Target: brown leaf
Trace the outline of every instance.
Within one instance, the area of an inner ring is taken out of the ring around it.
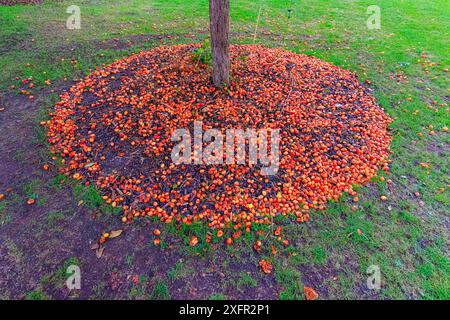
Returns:
[[[114,230],[110,232],[110,234],[109,238],[114,238],[120,236],[123,232],[123,230],[119,229],[121,230]]]
[[[95,250],[99,248],[100,247],[98,243],[94,243],[90,245],[90,249],[93,250]]]
[[[100,247],[96,249],[96,254],[97,258],[101,258],[104,251],[104,247],[102,246],[100,246]]]

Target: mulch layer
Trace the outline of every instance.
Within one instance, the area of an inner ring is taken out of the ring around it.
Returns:
[[[381,170],[388,170],[388,158],[391,139],[388,129],[391,120],[376,103],[369,88],[361,84],[355,74],[313,57],[284,50],[256,45],[236,45],[231,47],[232,79],[228,88],[216,89],[211,84],[210,67],[202,62],[194,52],[200,45],[165,46],[138,53],[97,69],[62,94],[51,115],[51,119],[46,124],[53,154],[63,162],[60,171],[84,183],[97,186],[106,202],[123,208],[122,220],[127,223],[140,216],[156,216],[166,222],[175,221],[189,224],[195,221],[203,221],[214,229],[232,228],[249,231],[254,223],[271,223],[271,217],[280,214],[290,216],[300,222],[308,220],[310,208],[324,209],[328,200],[337,200],[345,191],[354,195],[353,185],[366,183]],[[170,140],[175,129],[186,128],[192,133],[194,121],[202,121],[203,130],[214,128],[224,133],[226,129],[280,129],[280,160],[278,172],[274,175],[261,174],[262,164],[174,164],[171,157],[172,148],[178,143]]]

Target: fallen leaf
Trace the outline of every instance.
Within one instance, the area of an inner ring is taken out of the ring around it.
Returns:
[[[115,230],[110,232],[110,236],[108,237],[113,238],[120,236],[123,232],[123,230],[119,229],[121,230]]]
[[[97,258],[101,258],[104,251],[104,247],[102,246],[98,246],[100,247],[96,249],[96,254]]]
[[[90,249],[92,250],[96,250],[100,247],[98,243],[93,243],[92,245],[91,243]]]

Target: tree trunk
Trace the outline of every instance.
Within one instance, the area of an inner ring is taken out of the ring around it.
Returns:
[[[212,63],[213,69],[212,74],[213,84],[217,87],[229,84],[230,63],[229,50],[229,0],[210,0],[210,32],[212,55]]]

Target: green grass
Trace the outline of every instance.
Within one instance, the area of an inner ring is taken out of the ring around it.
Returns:
[[[187,266],[185,262],[181,260],[177,261],[174,267],[170,269],[167,273],[169,280],[173,281],[175,280],[184,278],[195,273],[195,270],[191,267]]]
[[[279,298],[282,300],[295,300],[303,298],[303,284],[301,278],[301,274],[296,270],[285,265],[277,264],[275,271],[275,277],[277,282],[282,288],[279,294]]]
[[[90,185],[91,186],[86,186],[78,184],[73,180],[71,183],[74,198],[78,201],[78,205],[84,205],[90,209],[95,210],[99,210],[103,213],[109,213],[117,215],[122,211],[119,207],[113,207],[110,205],[105,203],[99,191],[94,186]],[[59,181],[58,175],[56,181]]]
[[[350,209],[353,204],[348,198],[331,204],[326,211],[312,213],[310,222],[300,225],[285,223],[285,233],[292,244],[285,250],[290,256],[279,253],[273,270],[281,299],[303,299],[302,284],[316,285],[318,292],[328,298],[356,299],[370,297],[393,299],[449,299],[450,285],[450,264],[447,243],[448,236],[449,174],[449,135],[440,129],[450,126],[448,99],[450,85],[448,74],[442,70],[449,68],[450,3],[444,0],[428,1],[424,0],[386,1],[381,3],[381,30],[366,29],[366,9],[373,1],[328,0],[324,1],[231,0],[232,43],[258,43],[270,46],[280,46],[293,51],[315,56],[357,73],[361,81],[370,80],[376,100],[395,120],[391,127],[393,136],[391,174],[386,176],[393,184],[375,180],[371,186],[360,188],[356,212]],[[101,0],[81,2],[82,27],[79,31],[65,29],[66,9],[72,1],[46,1],[40,6],[0,7],[0,91],[6,94],[10,85],[17,85],[16,76],[23,78],[32,76],[37,89],[44,87],[47,79],[58,85],[80,77],[91,69],[137,51],[163,44],[202,42],[207,39],[208,15],[208,1],[186,1],[138,0],[129,3]],[[78,186],[63,176],[57,176],[50,183],[56,188],[61,188],[61,180],[73,185],[74,198],[90,208],[110,211],[95,188]],[[103,43],[113,38],[128,39],[135,34],[166,34],[173,37],[147,42],[138,41],[118,49]],[[229,249],[236,260],[251,255],[254,262],[261,258],[252,253],[253,236],[247,235],[234,247]],[[367,267],[378,264],[381,271],[381,291],[371,291],[365,288]],[[204,244],[206,229],[195,225],[179,231],[168,225],[168,231],[186,238],[196,234]],[[37,199],[38,204],[45,204],[45,194],[39,194],[41,181],[33,180],[23,187],[26,196]],[[170,294],[166,283],[156,282],[150,297],[168,298]],[[213,257],[209,246],[183,249],[186,255]],[[172,280],[182,276],[180,264],[168,268],[167,277]],[[255,283],[243,273],[238,279],[241,289]],[[12,203],[0,203],[0,215],[4,221]],[[56,96],[52,96],[43,107],[43,112],[54,103]],[[45,136],[37,131],[35,140],[44,145]],[[26,156],[23,150],[18,150],[15,158],[22,159]],[[433,125],[436,135],[429,135],[428,125]],[[421,166],[419,162],[430,162],[430,170]],[[224,260],[223,268],[226,273],[230,260]],[[194,34],[196,39],[184,38],[184,34]],[[258,34],[254,34],[259,11]],[[288,19],[287,8],[292,8],[292,17]],[[395,80],[401,74],[408,82]],[[380,201],[380,195],[387,195],[388,201]],[[424,66],[425,59],[434,65]]]
[[[148,277],[144,275],[140,275],[139,278],[138,283],[133,285],[129,292],[128,296],[129,298],[134,300],[141,299],[145,299],[147,295],[146,292],[147,287],[148,283]]]
[[[37,204],[40,205],[45,205],[47,201],[48,197],[47,195],[43,193],[43,187],[42,189],[43,181],[40,179],[34,179],[24,185],[23,187],[23,191],[27,199],[32,199],[36,200]]]
[[[170,293],[168,287],[166,283],[162,281],[157,281],[154,285],[154,286],[150,295],[150,299],[155,300],[166,300],[170,299]]]
[[[128,267],[132,267],[132,266],[134,262],[134,256],[132,255],[127,255],[124,257],[124,261],[125,263]]]
[[[250,275],[246,273],[242,272],[241,273],[237,282],[237,286],[238,290],[242,291],[247,288],[252,288],[256,287],[258,283],[256,279],[255,279]]]
[[[6,198],[0,201],[0,226],[6,225],[7,224],[12,221],[12,213],[10,209],[15,205],[17,205],[18,198],[19,198],[17,194],[13,193],[12,195],[7,195]]]
[[[63,220],[67,217],[68,211],[58,210],[52,210],[47,213],[47,217],[48,225],[51,227],[55,227],[58,222]]]
[[[31,291],[27,293],[25,299],[28,300],[49,300],[49,297],[43,292],[39,290],[34,290],[36,291]]]
[[[209,298],[209,300],[227,300],[227,297],[225,295],[218,293],[214,293],[216,294],[212,294]]]

